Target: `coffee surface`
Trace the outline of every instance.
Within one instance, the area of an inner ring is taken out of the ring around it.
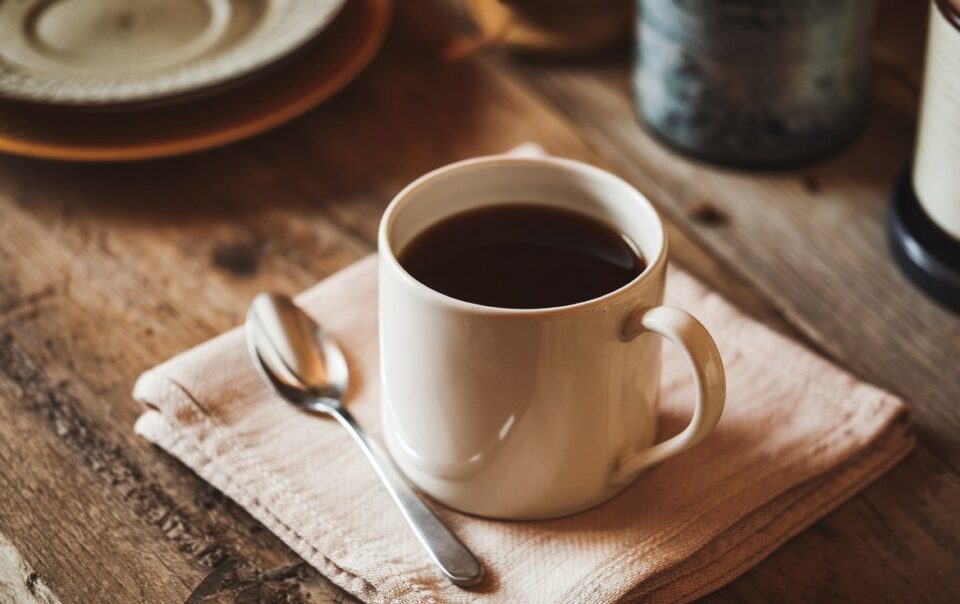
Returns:
[[[625,236],[600,221],[579,213],[534,204],[510,204],[488,207],[456,214],[426,229],[405,247],[399,255],[399,262],[414,278],[434,290],[467,302],[502,308],[545,308],[568,305],[596,298],[619,288],[632,280],[644,270],[645,264],[633,243]]]

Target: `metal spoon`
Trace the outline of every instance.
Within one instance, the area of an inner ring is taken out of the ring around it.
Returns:
[[[483,579],[483,569],[480,563],[461,541],[442,523],[414,492],[391,461],[357,423],[341,402],[348,383],[348,368],[341,350],[335,342],[324,334],[320,326],[287,297],[276,294],[261,293],[255,297],[248,311],[245,327],[248,349],[260,376],[289,402],[303,409],[332,416],[349,431],[368,459],[416,536],[446,577],[457,586],[474,586]]]

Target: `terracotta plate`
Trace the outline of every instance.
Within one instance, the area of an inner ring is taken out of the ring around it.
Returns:
[[[126,111],[59,111],[13,103],[0,104],[0,151],[34,157],[80,161],[124,161],[177,155],[218,146],[256,134],[296,117],[330,96],[345,85],[367,65],[381,45],[390,19],[393,0],[351,0],[323,34],[289,61],[260,77],[233,88],[178,105]]]
[[[0,2],[0,95],[22,101],[72,105],[88,105],[135,102],[173,96],[224,83],[269,65],[309,41],[334,19],[346,0],[20,0]]]

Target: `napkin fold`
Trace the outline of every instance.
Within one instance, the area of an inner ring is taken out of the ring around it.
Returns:
[[[562,519],[536,522],[505,522],[466,516],[434,504],[438,514],[484,562],[489,577],[479,589],[465,590],[450,585],[434,568],[348,434],[334,421],[305,414],[279,399],[262,384],[247,357],[242,329],[233,329],[142,374],[133,395],[147,407],[134,430],[169,452],[242,506],[333,582],[366,602],[607,602],[623,599],[656,602],[688,601],[726,584],[894,465],[912,446],[907,407],[900,399],[865,383],[745,315],[683,271],[672,266],[667,281],[667,302],[693,312],[712,333],[725,360],[728,395],[725,412],[714,433],[697,447],[646,472],[622,495],[595,509]],[[339,272],[300,295],[297,301],[343,344],[351,371],[351,388],[345,403],[373,436],[380,438],[376,262],[373,256]],[[694,394],[686,361],[665,344],[660,435],[678,431],[688,419]]]

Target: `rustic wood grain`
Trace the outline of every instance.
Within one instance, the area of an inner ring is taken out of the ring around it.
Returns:
[[[131,434],[139,409],[128,394],[139,372],[240,322],[248,299],[261,288],[296,292],[374,250],[376,223],[389,198],[412,178],[443,163],[536,140],[555,153],[609,164],[649,192],[667,217],[673,257],[752,314],[915,401],[927,445],[886,477],[712,598],[736,601],[804,600],[947,601],[960,589],[960,525],[955,511],[960,485],[951,465],[960,437],[950,433],[958,390],[941,368],[957,358],[957,323],[904,285],[883,258],[881,182],[909,153],[914,92],[892,75],[868,134],[859,144],[827,163],[793,174],[746,175],[693,165],[671,155],[639,131],[629,114],[622,61],[568,67],[506,63],[494,56],[451,64],[439,60],[448,13],[434,5],[399,3],[396,22],[381,56],[355,84],[305,118],[242,145],[174,160],[118,166],[77,166],[0,157],[0,582],[0,599],[73,602],[351,601],[244,512],[167,455]],[[706,199],[730,215],[728,223],[698,224],[686,216],[687,206]],[[889,51],[890,72],[903,74],[901,54]],[[891,324],[918,330],[916,339],[906,340]],[[848,232],[838,224],[843,217],[856,219]],[[855,284],[856,298],[842,292]]]

